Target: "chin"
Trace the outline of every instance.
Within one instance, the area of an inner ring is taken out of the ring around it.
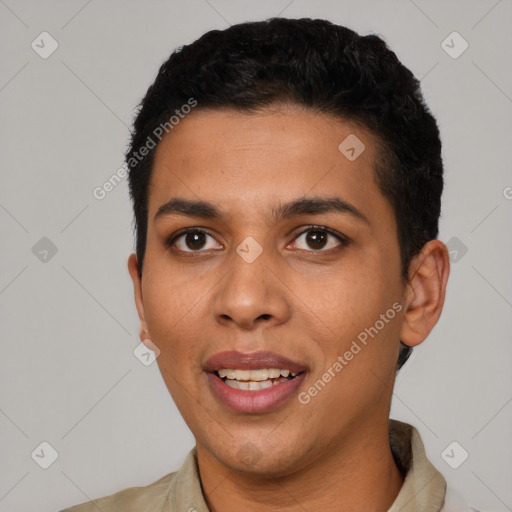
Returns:
[[[286,476],[295,472],[304,465],[306,454],[304,442],[293,442],[291,435],[285,443],[277,439],[270,443],[266,435],[259,432],[255,435],[234,436],[231,440],[226,436],[225,440],[219,443],[219,439],[207,444],[209,452],[223,465],[236,472],[245,473],[264,478],[273,478]],[[296,450],[299,445],[301,450]]]

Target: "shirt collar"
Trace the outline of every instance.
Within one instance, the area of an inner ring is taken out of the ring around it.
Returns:
[[[443,506],[446,490],[446,482],[443,477],[431,463],[426,456],[425,449],[418,430],[410,425],[394,420],[389,421],[389,438],[392,451],[398,466],[405,474],[404,483],[395,501],[388,512],[408,511],[413,512],[439,512]]]

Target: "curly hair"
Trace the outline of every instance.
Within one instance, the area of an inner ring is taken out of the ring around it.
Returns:
[[[136,237],[136,252],[141,275],[146,245],[149,185],[156,146],[137,162],[133,158],[158,126],[193,98],[197,103],[196,109],[232,108],[250,113],[278,103],[293,103],[342,120],[356,122],[363,126],[374,136],[378,152],[375,172],[378,186],[393,208],[396,220],[403,280],[407,280],[410,262],[428,241],[437,238],[443,186],[443,167],[438,126],[423,99],[419,82],[377,35],[360,36],[356,32],[325,20],[273,18],[265,21],[242,23],[223,30],[212,30],[190,44],[177,49],[161,66],[154,82],[149,88],[136,113],[131,140],[126,153],[126,161],[130,162],[129,177],[130,196],[133,202]],[[412,349],[402,344],[397,368],[405,363]]]

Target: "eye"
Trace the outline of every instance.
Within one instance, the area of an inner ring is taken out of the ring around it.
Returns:
[[[296,249],[305,250],[321,251],[331,249],[338,246],[344,246],[348,244],[348,239],[342,235],[333,233],[328,229],[323,227],[311,227],[304,231],[296,237],[293,243]]]
[[[184,231],[170,239],[167,244],[169,246],[174,246],[179,250],[185,252],[202,252],[203,250],[216,249],[221,249],[222,247],[211,235],[202,230],[196,228]]]

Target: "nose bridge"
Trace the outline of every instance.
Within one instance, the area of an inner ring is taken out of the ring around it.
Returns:
[[[277,323],[284,322],[289,314],[289,306],[285,292],[279,280],[277,271],[272,268],[274,263],[270,250],[265,250],[251,237],[247,237],[225,261],[226,269],[214,302],[214,313],[217,320],[222,323],[234,323],[245,329],[254,327],[258,323],[262,321]]]

